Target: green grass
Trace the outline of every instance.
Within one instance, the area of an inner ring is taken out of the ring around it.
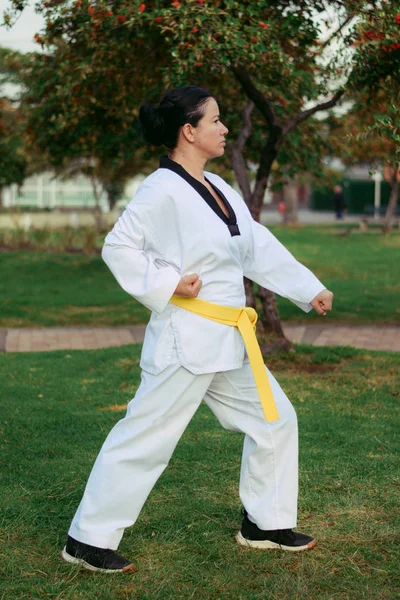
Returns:
[[[134,324],[147,321],[149,312],[122,291],[100,256],[31,252],[2,252],[0,256],[0,327]],[[388,238],[376,233],[353,234],[343,238],[340,227],[306,227],[296,230],[279,227],[271,228],[288,249],[302,262],[308,266],[335,295],[334,309],[329,316],[329,321],[353,323],[396,324],[400,323],[399,293],[400,235],[396,233]],[[311,322],[317,318],[313,311],[307,315],[287,300],[278,299],[279,310],[283,321]]]
[[[113,424],[124,415],[125,405],[132,398],[139,383],[139,345],[103,350],[16,354],[0,354],[0,448],[2,464],[0,506],[0,600],[95,600],[259,600],[267,598],[271,600],[390,600],[399,597],[399,480],[398,475],[399,387],[396,379],[400,365],[400,356],[342,348],[299,347],[297,352],[276,357],[268,363],[298,411],[300,430],[300,472],[299,529],[317,536],[319,543],[313,551],[296,555],[238,548],[233,537],[241,523],[238,487],[242,436],[222,430],[205,405],[200,408],[182,438],[168,468],[158,482],[134,527],[127,530],[120,546],[121,553],[134,560],[139,571],[134,575],[109,577],[81,571],[61,561],[59,553],[97,452]]]
[[[56,254],[33,252],[0,253],[0,271],[2,275],[0,282],[0,327],[53,326],[84,325],[101,325],[134,324],[147,322],[149,311],[121,289],[100,256],[91,257],[83,254]]]
[[[296,231],[284,228],[273,228],[275,234],[300,262],[304,263],[334,294],[334,309],[329,315],[329,320],[359,324],[364,323],[399,324],[400,320],[399,294],[400,290],[400,235],[397,233],[389,237],[374,233],[353,234],[343,238],[338,229],[330,227],[318,228],[309,226]],[[283,320],[308,321],[315,318],[315,312],[303,316],[293,304],[279,300],[279,309]]]

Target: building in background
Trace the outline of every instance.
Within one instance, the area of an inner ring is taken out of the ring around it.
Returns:
[[[55,178],[53,172],[50,171],[28,177],[19,190],[17,185],[7,186],[3,191],[3,208],[19,207],[25,210],[31,209],[36,210],[82,210],[94,208],[96,204],[96,200],[90,179],[82,175],[63,181]],[[130,180],[125,187],[124,196],[117,202],[117,209],[125,206],[132,198],[144,176],[138,175]],[[109,208],[104,190],[99,197],[99,206],[103,212],[108,212]]]

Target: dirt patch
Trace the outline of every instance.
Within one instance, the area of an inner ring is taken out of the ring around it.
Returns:
[[[290,353],[289,355],[273,356],[264,356],[265,363],[271,371],[278,371],[282,373],[299,374],[309,374],[325,376],[326,375],[333,375],[341,371],[347,361],[346,359],[335,357],[335,361],[329,360],[329,356],[326,360],[315,360],[314,354],[298,353]]]
[[[127,406],[126,402],[125,404],[115,404],[110,406],[102,407],[97,407],[97,410],[103,411],[118,412],[122,411],[126,411]]]
[[[116,368],[122,370],[127,371],[131,371],[133,368],[138,366],[140,362],[140,358],[125,357],[119,359],[114,363]]]
[[[296,364],[278,363],[280,362],[275,363],[272,361],[268,361],[267,366],[273,371],[279,371],[282,373],[298,374],[303,373],[322,375],[328,374],[331,375],[335,373],[341,365],[323,364]]]
[[[302,365],[295,365],[293,370],[301,371],[309,373],[331,373],[338,369],[338,365],[326,364],[304,364]]]

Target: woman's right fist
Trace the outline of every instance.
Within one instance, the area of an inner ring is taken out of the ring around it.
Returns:
[[[202,282],[197,274],[193,273],[182,277],[174,293],[177,295],[179,295],[192,298],[196,298],[202,286]]]

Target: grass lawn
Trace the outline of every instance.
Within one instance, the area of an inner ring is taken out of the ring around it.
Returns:
[[[399,355],[338,348],[299,347],[297,352],[278,356],[268,363],[297,409],[300,427],[300,473],[299,530],[314,534],[320,542],[312,552],[297,554],[258,551],[238,547],[233,538],[241,521],[238,488],[242,436],[222,430],[205,405],[201,407],[187,429],[169,465],[150,496],[136,525],[125,533],[119,551],[137,563],[138,573],[121,576],[96,575],[81,571],[61,561],[59,553],[97,452],[113,424],[124,415],[125,405],[132,398],[139,382],[139,345],[101,350],[14,354],[0,354],[0,451],[2,460],[0,506],[0,599],[5,600],[82,600],[186,600],[193,598],[204,600],[331,600],[390,600],[399,597],[399,501],[398,453],[399,437]]]
[[[143,323],[147,321],[149,313],[120,288],[100,256],[91,257],[83,254],[56,254],[36,252],[1,252],[0,257],[0,327],[91,325],[95,326]],[[388,238],[376,233],[352,234],[343,238],[340,227],[314,227],[310,226],[297,230],[275,227],[271,228],[276,235],[299,260],[308,266],[335,295],[334,311],[328,316],[330,321],[360,324],[395,324],[400,322],[399,293],[400,236],[397,232]],[[278,299],[280,315],[284,321],[311,322],[317,317],[313,311],[307,315],[287,300]]]
[[[2,275],[0,282],[0,327],[9,327],[90,325],[91,326],[146,323],[149,317],[149,311],[121,289],[106,265],[98,255],[91,257],[84,254],[55,254],[35,252],[0,253],[0,271]]]

